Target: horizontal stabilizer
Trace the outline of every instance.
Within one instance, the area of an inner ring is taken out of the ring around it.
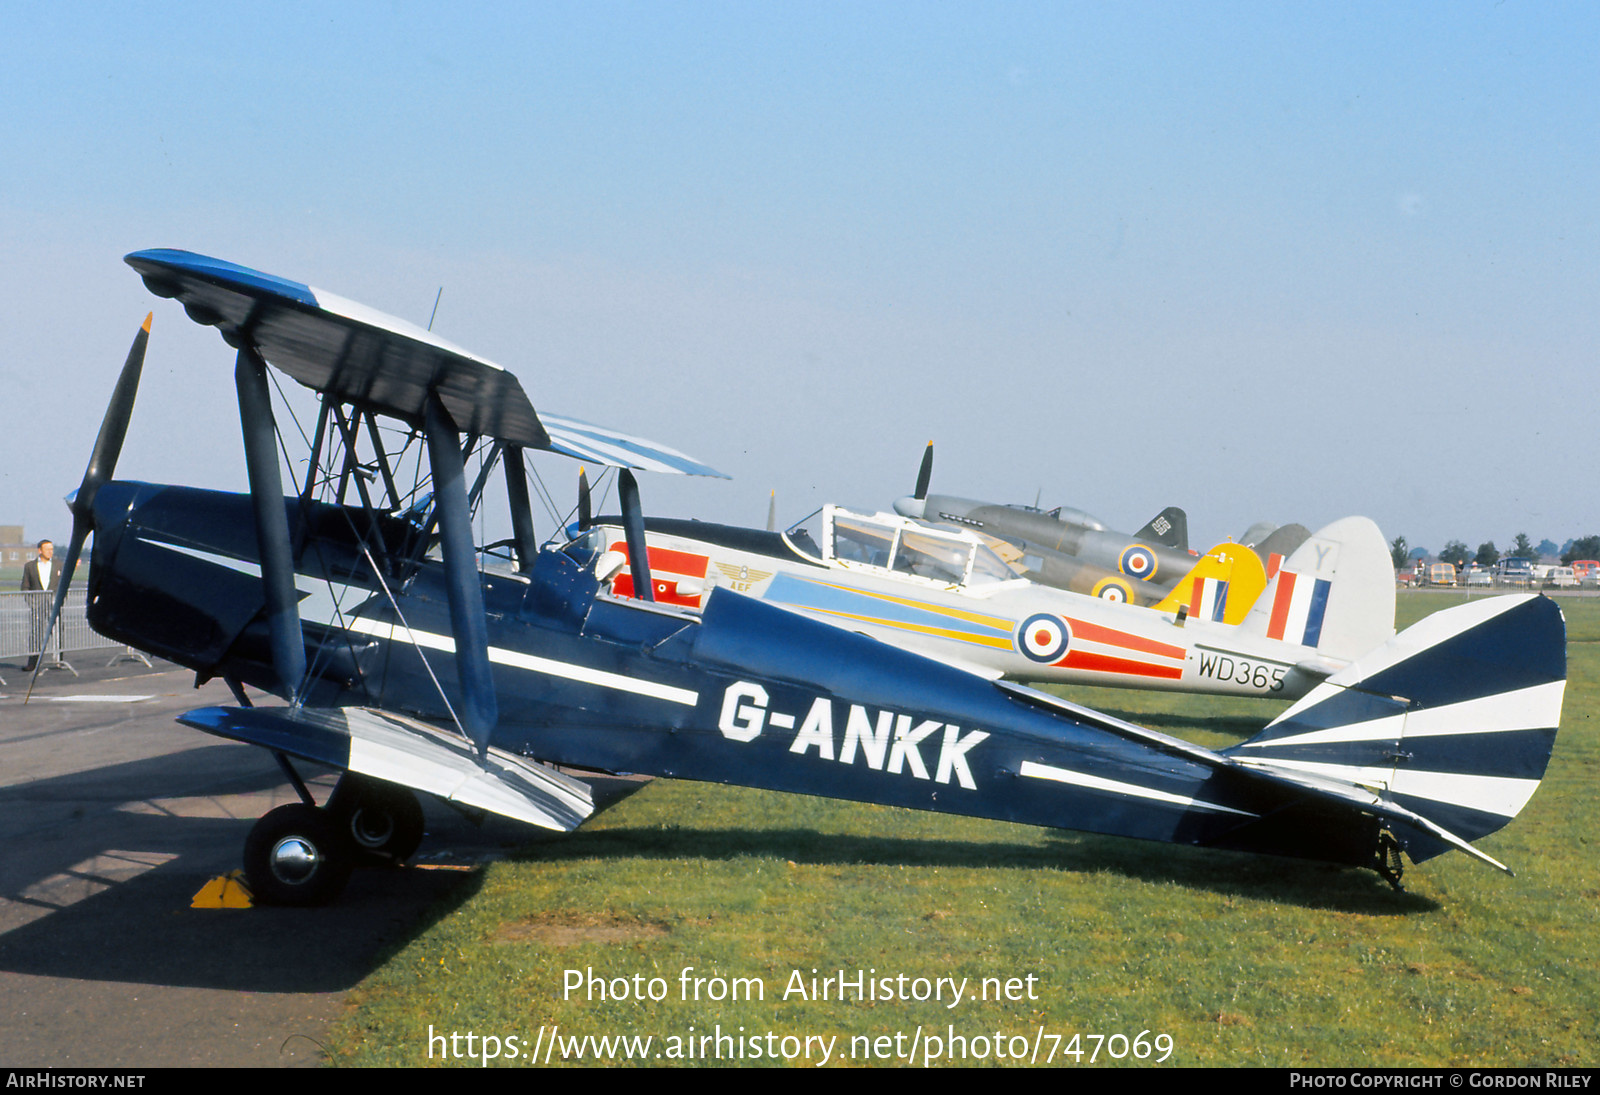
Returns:
[[[195,322],[217,327],[231,347],[251,346],[270,364],[315,391],[421,428],[430,394],[436,391],[458,430],[532,449],[545,449],[610,466],[721,477],[718,472],[670,448],[609,429],[553,415],[542,421],[514,373],[415,325],[323,290],[225,261],[180,250],[154,249],[131,253],[125,259],[157,296],[177,299]]]
[[[1509,874],[1514,873],[1501,862],[1479,850],[1462,837],[1450,832],[1423,816],[1384,798],[1364,786],[1300,771],[1286,770],[1269,763],[1244,761],[1256,769],[1263,778],[1299,789],[1305,793],[1329,802],[1353,806],[1360,811],[1382,818],[1393,825],[1416,830],[1445,844],[1463,851],[1485,863]]]
[[[1429,819],[1358,784],[1306,772],[1282,769],[1271,764],[1216,753],[1204,748],[1083,707],[1066,700],[1006,681],[997,681],[997,686],[1014,697],[1040,707],[1064,713],[1077,720],[1174,755],[1289,791],[1299,800],[1313,799],[1331,807],[1348,809],[1351,814],[1382,818],[1392,826],[1414,830],[1442,844],[1454,847],[1500,870],[1511,873],[1505,865]]]
[[[492,748],[481,761],[472,745],[457,735],[406,717],[366,708],[312,709],[211,707],[191,711],[179,717],[181,723],[207,732],[425,792],[449,802],[548,829],[572,831],[594,812],[588,786],[547,766]]]
[[[1525,806],[1544,776],[1560,719],[1565,676],[1565,630],[1560,611],[1547,597],[1499,597],[1438,612],[1330,676],[1254,738],[1217,753],[1003,680],[996,685],[1016,698],[1215,770],[1221,778],[1247,780],[1284,808],[1309,807],[1325,816],[1346,816],[1348,831],[1359,831],[1362,818],[1379,819],[1416,863],[1455,848],[1510,874],[1508,867],[1469,843],[1500,829]],[[1240,838],[1232,846],[1252,847]]]

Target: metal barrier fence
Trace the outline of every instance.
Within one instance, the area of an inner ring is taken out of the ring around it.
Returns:
[[[86,590],[80,588],[69,590],[57,625],[50,639],[48,650],[40,651],[40,645],[55,593],[48,591],[0,591],[0,661],[32,658],[41,654],[47,664],[65,664],[62,655],[67,652],[102,650],[127,650],[124,646],[97,634],[90,626],[86,617]]]

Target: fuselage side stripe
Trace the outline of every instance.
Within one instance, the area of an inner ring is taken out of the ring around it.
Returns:
[[[1170,680],[1181,680],[1183,673],[1182,666],[1162,666],[1079,650],[1071,650],[1065,658],[1055,664],[1068,669],[1122,675],[1127,675]]]
[[[1106,779],[1055,766],[1025,760],[1019,767],[1019,774],[1025,777],[1048,780],[1116,794],[1143,798],[1189,808],[1195,808],[1252,817],[1258,816],[1248,812],[1125,782]]]
[[[1184,648],[1147,639],[1137,635],[1096,624],[1076,618],[1068,618],[1075,638],[1097,642],[1129,650],[1171,658],[1181,661],[1186,657]]]

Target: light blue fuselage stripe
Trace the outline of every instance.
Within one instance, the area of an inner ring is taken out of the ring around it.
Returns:
[[[916,608],[849,590],[841,589],[781,573],[774,578],[763,598],[777,603],[824,612],[841,612],[872,619],[957,631],[977,637],[1010,636],[1010,630],[982,625],[950,615]]]

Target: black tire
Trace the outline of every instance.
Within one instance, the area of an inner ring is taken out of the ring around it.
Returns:
[[[394,784],[346,773],[341,779],[328,803],[327,811],[342,831],[359,862],[371,865],[400,863],[410,857],[421,843],[425,829],[424,814],[415,794],[408,789]]]
[[[314,906],[327,904],[337,897],[348,881],[353,864],[341,832],[321,810],[298,802],[273,809],[256,823],[246,840],[244,850],[244,870],[254,899],[261,903],[292,906]]]

